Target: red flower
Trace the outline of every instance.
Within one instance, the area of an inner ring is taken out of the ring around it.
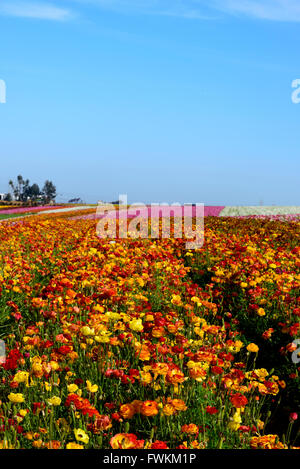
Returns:
[[[63,355],[66,355],[72,351],[70,350],[72,350],[70,346],[65,346],[67,345],[63,346],[62,346],[58,348],[57,352]]]
[[[161,441],[160,441],[156,440],[158,441],[153,442],[150,446],[149,448],[152,449],[169,449],[169,448],[165,442]]]
[[[206,412],[212,415],[218,413],[218,409],[212,406],[207,406],[206,408]]]
[[[105,403],[104,406],[106,408],[109,410],[113,410],[116,406],[115,403]]]
[[[245,433],[251,432],[249,431],[251,430],[250,426],[241,425],[239,428],[239,431]]]
[[[34,402],[32,407],[33,413],[34,414],[36,414],[37,410],[40,409],[41,409],[41,403],[39,402]]]
[[[221,367],[217,366],[212,366],[211,371],[214,375],[219,375],[223,373],[223,369]]]
[[[7,355],[5,363],[2,364],[3,368],[7,370],[15,370],[17,367],[20,359],[24,358],[18,349],[13,349]]]
[[[237,393],[230,397],[230,399],[231,403],[237,408],[245,407],[248,402],[248,399],[243,395],[239,393]]]

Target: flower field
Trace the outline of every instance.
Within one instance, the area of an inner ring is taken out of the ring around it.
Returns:
[[[7,357],[0,362],[0,448],[105,449],[277,449],[300,447],[298,417],[300,409],[300,366],[291,359],[297,348],[293,343],[300,333],[300,294],[299,221],[291,222],[276,220],[214,216],[205,217],[205,242],[201,249],[188,251],[182,239],[99,239],[96,233],[96,219],[70,219],[73,212],[25,218],[21,223],[2,223],[0,234],[0,337],[5,343]]]
[[[300,216],[300,206],[281,206],[283,207],[277,206],[227,206],[220,212],[220,216],[258,216],[256,217],[262,216],[264,217],[269,216],[276,217],[289,215]]]
[[[27,207],[12,207],[6,206],[8,207],[0,207],[0,214],[6,215],[9,214],[21,214],[19,215],[25,214],[29,212],[40,212],[45,211],[50,209],[53,210],[61,207],[59,206],[52,206],[54,207],[49,206],[45,206]]]
[[[276,221],[300,221],[300,206],[288,206],[286,207],[274,206],[211,206],[204,205],[204,217],[226,217],[253,218],[266,219]],[[130,208],[120,207],[119,213],[118,218],[134,218],[138,212],[138,216],[146,218],[153,218],[157,217],[160,211],[160,217],[170,217],[168,216],[182,217],[185,213],[188,217],[191,212],[184,212],[184,206],[180,205],[170,206],[164,207],[163,205],[158,209],[151,206],[138,207]],[[87,219],[94,220],[100,218],[103,214],[102,210],[98,211],[95,210],[85,214],[78,215],[73,219]],[[192,207],[192,216],[196,216],[196,207]],[[114,218],[115,211],[111,210],[106,216],[110,215]],[[115,206],[115,210],[119,208],[118,206]],[[197,211],[197,216],[199,216],[199,211]],[[173,211],[171,215],[170,209]]]

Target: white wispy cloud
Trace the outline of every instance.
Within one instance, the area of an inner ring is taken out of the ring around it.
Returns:
[[[215,11],[213,15],[206,1],[188,0],[67,0],[70,2],[81,4],[92,5],[97,6],[105,10],[109,10],[120,13],[127,14],[155,15],[180,17],[194,19],[211,19],[215,17]]]
[[[275,21],[296,22],[300,21],[300,0],[216,0],[214,3],[215,7],[222,11],[235,14],[239,14],[262,19]]]
[[[275,21],[296,22],[300,22],[300,0],[68,0],[74,2],[98,6],[102,8],[124,13],[154,14],[161,15],[179,16],[189,18],[210,19],[214,18],[217,12],[225,14],[236,15]]]
[[[25,2],[11,0],[0,3],[0,14],[2,15],[18,17],[38,19],[46,20],[59,21],[64,21],[69,19],[73,16],[70,10],[65,8],[62,8],[52,4],[43,3],[39,2]]]
[[[64,7],[61,6],[62,0],[52,0],[52,4],[37,0],[30,1],[24,0],[0,0],[0,14],[18,17],[22,17],[61,21],[68,20],[74,16],[73,8],[79,11],[81,10],[80,6],[92,6],[125,14],[135,14],[169,16],[191,19],[214,19],[221,16],[228,15],[232,15],[273,21],[292,22],[300,22],[300,0],[63,0]]]

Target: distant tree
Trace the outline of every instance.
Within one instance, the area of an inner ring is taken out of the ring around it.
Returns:
[[[31,199],[36,200],[41,194],[41,192],[39,186],[35,183],[31,186],[30,187],[30,191],[29,189],[30,197]]]
[[[9,182],[9,186],[13,189],[12,190],[15,200],[23,202],[31,201],[36,202],[40,199],[48,203],[54,200],[56,196],[56,188],[52,182],[47,179],[41,192],[39,186],[35,183],[31,185],[29,179],[24,180],[22,176],[18,174],[17,179],[14,183],[11,179]]]
[[[48,180],[46,180],[43,188],[42,191],[43,198],[46,203],[48,203],[55,200],[56,194],[56,188],[52,182]]]
[[[11,185],[12,191],[16,200],[19,200],[19,189],[17,185],[16,186],[12,180],[10,180],[9,183],[10,187]]]
[[[17,185],[19,196],[19,197],[22,201],[23,196],[23,192],[22,187],[23,187],[25,183],[22,176],[20,175],[18,175],[17,178]]]
[[[23,180],[21,185],[21,189],[20,198],[22,202],[26,202],[27,200],[31,198],[31,188],[29,180],[28,179],[25,181]]]
[[[27,178],[26,182],[20,174],[19,176],[18,174],[16,183],[15,183],[11,180],[9,181],[9,185],[11,186],[15,199],[19,201],[26,201],[28,196],[27,196],[29,185],[29,181]]]
[[[10,202],[12,201],[12,197],[11,193],[7,193],[6,195],[5,193],[4,200],[5,201]]]

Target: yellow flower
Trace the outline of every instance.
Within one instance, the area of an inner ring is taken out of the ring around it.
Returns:
[[[70,450],[77,449],[84,449],[83,445],[77,444],[79,443],[71,442],[66,445],[66,449]]]
[[[87,444],[89,441],[89,437],[85,432],[85,431],[79,428],[78,429],[74,429],[74,433],[76,440],[85,443],[83,444]]]
[[[20,403],[24,402],[24,397],[22,393],[11,393],[8,395],[8,399],[13,403]]]
[[[12,444],[8,442],[9,441],[5,439],[1,441],[0,442],[0,450],[5,449],[14,449],[13,445]]]
[[[110,319],[108,320],[117,321],[121,318],[121,315],[118,313],[108,311],[108,312],[104,314]]]
[[[95,333],[94,329],[92,329],[88,326],[83,326],[81,329],[81,333],[85,336],[94,335]]]
[[[33,448],[34,447],[35,448],[41,448],[43,444],[43,441],[40,439],[36,440],[32,443]]]
[[[48,401],[47,401],[49,405],[58,406],[61,404],[61,399],[59,397],[55,396],[51,397],[53,398],[48,399]]]
[[[244,345],[242,341],[238,340],[237,339],[234,343],[234,350],[235,352],[239,352]]]
[[[264,309],[263,308],[259,308],[257,311],[257,314],[260,316],[265,316],[265,314],[266,314]]]
[[[92,393],[94,393],[98,391],[98,385],[94,384],[93,386],[92,383],[88,380],[86,381],[87,389],[88,391]]]
[[[264,422],[260,420],[258,420],[257,425],[260,431],[261,430],[264,428]]]
[[[269,374],[267,370],[263,368],[259,369],[255,369],[254,371],[254,374],[259,378],[257,379],[264,381]]]
[[[14,375],[13,381],[19,383],[26,383],[27,386],[28,384],[29,373],[24,371],[18,371],[15,376]]]
[[[195,296],[194,295],[191,299],[192,302],[199,303],[200,301],[201,300],[197,297]]]
[[[141,288],[142,287],[145,285],[143,279],[139,278],[137,278],[137,282]]]
[[[49,364],[50,364],[52,370],[55,371],[59,368],[59,364],[55,361],[51,360]]]
[[[154,316],[151,314],[147,314],[145,318],[145,320],[150,322],[154,320]]]
[[[129,325],[131,330],[135,331],[136,332],[141,332],[143,330],[143,326],[142,321],[141,319],[135,319],[131,321],[130,321]]]
[[[45,382],[44,384],[46,391],[51,391],[52,387],[52,386],[49,382]]]
[[[230,420],[229,425],[228,423],[228,428],[234,431],[237,431],[239,428],[242,421],[240,414],[240,409],[237,409],[234,415],[233,416]]]
[[[247,350],[250,352],[257,353],[259,351],[259,347],[255,344],[254,343],[250,343],[247,347]]]
[[[182,304],[180,295],[173,294],[172,296],[171,303],[175,305],[180,306]]]
[[[110,339],[109,337],[110,333],[105,331],[102,331],[100,335],[95,336],[95,341],[99,343],[109,343]]]
[[[78,390],[78,386],[75,384],[73,383],[67,386],[67,388],[69,393],[74,393]]]

